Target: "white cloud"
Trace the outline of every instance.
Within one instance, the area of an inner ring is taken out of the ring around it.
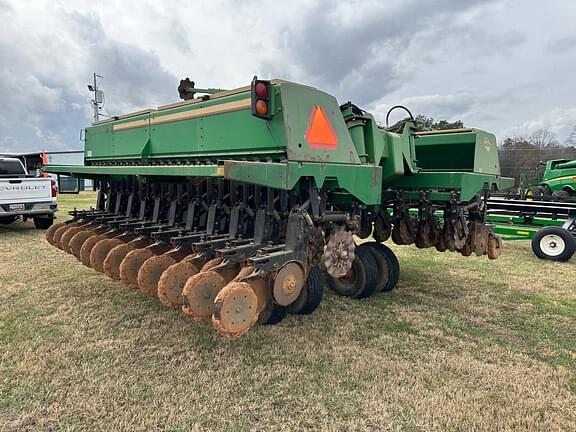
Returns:
[[[138,2],[39,0],[0,0],[0,149],[79,148],[78,131],[91,122],[90,95],[85,86],[94,70],[105,76],[106,111],[115,114],[175,101],[178,79],[189,76],[200,86],[229,88],[246,84],[254,74],[298,80],[334,93],[342,102],[349,100],[364,106],[383,121],[387,107],[402,102],[416,112],[439,118],[461,119],[467,124],[495,132],[500,139],[519,130],[548,127],[562,139],[576,123],[576,82],[573,78],[576,57],[568,55],[575,45],[573,22],[576,11],[576,3],[566,1],[545,9],[535,0],[358,1],[297,0],[292,2],[221,0],[190,3],[144,0]]]

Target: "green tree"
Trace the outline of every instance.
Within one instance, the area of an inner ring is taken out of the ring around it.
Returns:
[[[459,120],[452,122],[445,120],[441,120],[435,121],[434,118],[424,115],[420,114],[415,117],[415,123],[418,128],[424,131],[437,130],[454,129],[463,128],[464,126],[463,121]]]

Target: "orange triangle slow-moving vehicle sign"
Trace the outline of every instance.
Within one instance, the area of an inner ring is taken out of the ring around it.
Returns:
[[[338,138],[332,126],[326,113],[322,107],[315,105],[312,110],[310,121],[305,137],[311,148],[330,150],[335,150],[338,143]]]

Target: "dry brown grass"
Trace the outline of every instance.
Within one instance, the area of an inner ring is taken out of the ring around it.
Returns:
[[[524,242],[506,243],[503,257],[495,262],[475,257],[467,258],[408,247],[396,248],[403,269],[399,287],[393,293],[361,301],[339,298],[328,292],[319,310],[309,317],[289,317],[277,326],[255,328],[242,339],[231,342],[219,338],[209,326],[199,326],[182,314],[165,309],[159,302],[83,266],[72,257],[50,247],[28,223],[0,229],[0,430],[131,430],[239,430],[576,430],[576,265],[572,262],[562,264],[538,261]],[[79,197],[61,197],[61,208],[70,207]],[[82,207],[94,197],[84,195]]]

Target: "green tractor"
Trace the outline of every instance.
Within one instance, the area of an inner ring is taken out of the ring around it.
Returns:
[[[542,178],[542,181],[537,184],[530,187],[526,190],[526,198],[537,201],[544,200],[549,200],[563,202],[576,202],[576,160],[570,160],[560,159],[558,160],[549,160],[542,164],[545,168]]]
[[[361,299],[394,289],[401,271],[393,251],[381,243],[389,239],[398,244],[497,258],[502,244],[485,220],[487,194],[511,185],[510,179],[501,178],[495,136],[476,129],[418,132],[410,112],[405,120],[387,128],[380,127],[372,115],[350,102],[339,105],[334,97],[313,87],[280,80],[260,80],[255,77],[250,85],[232,90],[198,89],[189,79],[182,80],[178,90],[183,101],[116,117],[95,123],[85,131],[85,165],[48,165],[48,172],[92,179],[98,192],[95,208],[73,211],[71,220],[51,227],[46,239],[90,267],[158,299],[167,307],[180,310],[198,322],[209,322],[223,337],[238,338],[256,324],[275,324],[289,314],[311,314],[322,302],[324,282],[339,295]]]

